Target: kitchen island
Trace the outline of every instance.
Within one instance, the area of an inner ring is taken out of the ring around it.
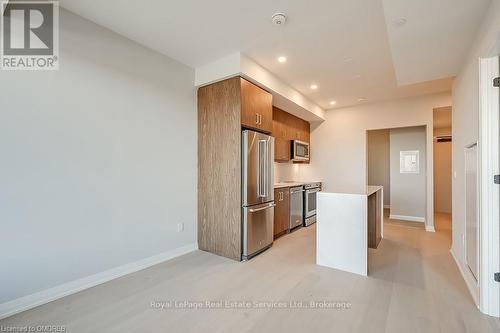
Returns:
[[[368,275],[368,248],[376,249],[383,236],[383,186],[367,186],[364,191],[338,192],[318,192],[317,215],[317,239],[316,264],[362,275]]]

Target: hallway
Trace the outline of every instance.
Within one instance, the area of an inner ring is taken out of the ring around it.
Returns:
[[[391,299],[388,306],[387,323],[387,332],[407,331],[409,327],[418,327],[420,331],[433,332],[500,332],[500,327],[497,321],[481,314],[476,308],[449,250],[451,245],[451,221],[448,214],[435,214],[436,233],[426,232],[422,224],[385,219],[385,239],[379,248],[371,253],[371,277],[392,282]]]

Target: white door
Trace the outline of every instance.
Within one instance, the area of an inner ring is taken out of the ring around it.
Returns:
[[[500,271],[500,216],[499,212],[500,186],[493,183],[493,176],[500,173],[499,154],[500,144],[500,89],[493,84],[495,78],[500,77],[500,60],[498,56],[480,59],[480,118],[479,141],[481,145],[480,164],[480,204],[478,208],[481,217],[479,230],[480,238],[479,246],[480,250],[479,297],[480,302],[479,307],[482,312],[491,316],[500,317],[500,283],[494,281],[494,274]]]

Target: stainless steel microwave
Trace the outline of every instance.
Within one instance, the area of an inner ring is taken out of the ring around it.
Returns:
[[[291,155],[292,162],[293,161],[309,161],[310,155],[309,143],[296,140],[292,140]]]

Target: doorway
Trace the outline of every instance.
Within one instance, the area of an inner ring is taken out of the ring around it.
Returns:
[[[425,225],[427,213],[427,189],[426,185],[427,179],[427,130],[425,126],[408,127],[373,130],[367,130],[367,175],[368,185],[378,185],[384,187],[384,223],[399,223],[403,225],[426,229]]]
[[[434,225],[436,230],[446,231],[451,241],[452,221],[452,106],[436,108],[433,111],[433,158],[434,190]]]

